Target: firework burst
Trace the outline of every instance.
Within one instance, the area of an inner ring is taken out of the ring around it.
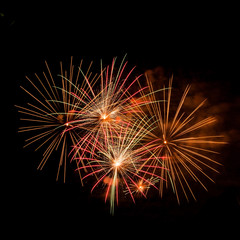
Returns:
[[[127,125],[134,121],[135,121],[135,114],[138,110],[140,105],[148,104],[147,102],[142,100],[138,102],[134,100],[147,86],[133,91],[133,93],[130,93],[131,88],[138,80],[142,75],[129,79],[135,67],[128,72],[124,74],[127,62],[124,62],[124,57],[117,69],[116,66],[116,58],[113,59],[112,65],[103,69],[101,62],[101,73],[99,79],[98,85],[101,88],[93,88],[86,76],[83,74],[86,88],[79,88],[75,86],[76,94],[69,92],[67,93],[79,101],[74,106],[76,110],[74,114],[75,115],[75,119],[67,123],[71,126],[70,130],[75,129],[81,130],[82,134],[79,134],[79,140],[77,144],[75,144],[73,151],[75,151],[74,158],[76,153],[81,155],[84,159],[85,151],[83,147],[84,145],[86,150],[91,143],[92,153],[95,149],[94,141],[97,143],[99,139],[105,138],[105,142],[107,142],[107,138],[116,134],[120,131],[122,125]]]
[[[179,191],[180,188],[188,201],[188,190],[196,201],[196,198],[190,185],[190,179],[192,179],[200,184],[203,188],[208,190],[200,178],[203,176],[214,182],[212,178],[205,172],[208,170],[218,172],[213,165],[222,165],[213,159],[210,155],[219,153],[213,150],[213,148],[220,144],[226,144],[222,140],[223,136],[217,135],[209,135],[199,132],[216,122],[216,118],[212,117],[207,117],[200,120],[196,120],[196,115],[200,108],[202,107],[206,100],[202,101],[199,105],[194,108],[191,113],[187,114],[183,111],[183,106],[187,95],[191,86],[187,86],[182,96],[180,101],[176,107],[171,103],[172,91],[172,77],[169,81],[169,88],[163,88],[162,94],[163,102],[156,101],[156,96],[153,94],[149,95],[150,99],[150,104],[146,106],[148,114],[144,112],[145,115],[154,116],[155,126],[154,130],[150,132],[147,137],[149,142],[151,142],[148,147],[153,148],[153,155],[158,157],[161,156],[163,166],[169,170],[168,172],[156,168],[156,172],[161,175],[163,179],[167,179],[170,181],[164,181],[160,180],[159,190],[162,197],[164,186],[168,187],[170,182],[177,199],[180,204]],[[157,166],[159,161],[153,158],[147,163],[153,166]],[[149,90],[153,92],[153,87],[147,76],[147,81],[149,86]]]
[[[30,84],[31,91],[28,90],[21,86],[22,89],[31,97],[31,101],[25,107],[16,105],[20,113],[26,116],[19,119],[28,124],[19,128],[19,132],[28,132],[33,135],[24,141],[26,142],[24,148],[34,143],[39,144],[35,150],[46,147],[43,153],[43,157],[38,167],[38,169],[42,170],[47,161],[55,150],[58,150],[60,154],[57,176],[57,181],[59,178],[60,170],[63,165],[63,171],[64,183],[66,179],[66,174],[67,158],[70,146],[77,144],[79,138],[78,133],[74,128],[72,128],[70,123],[76,119],[77,106],[79,105],[79,100],[66,93],[71,91],[74,95],[76,90],[72,87],[79,84],[79,80],[82,61],[78,67],[77,71],[74,71],[74,66],[71,59],[69,71],[64,70],[62,62],[60,62],[60,74],[56,76],[52,74],[46,61],[47,73],[43,72],[43,80],[35,73],[36,83],[27,77],[26,77]],[[92,65],[90,64],[85,76],[91,77],[90,67]],[[93,82],[97,76],[96,74],[92,79]],[[61,88],[57,87],[58,84]]]
[[[155,188],[156,178],[165,181],[162,177],[153,172],[156,166],[142,165],[143,162],[151,161],[151,153],[147,146],[142,144],[142,140],[149,131],[151,131],[151,124],[147,123],[152,119],[147,120],[143,119],[142,120],[138,120],[133,124],[121,124],[119,127],[119,132],[109,135],[109,132],[106,132],[106,138],[94,140],[94,144],[87,144],[88,147],[95,145],[95,152],[91,149],[87,150],[89,156],[85,158],[86,164],[77,170],[83,170],[88,169],[88,173],[83,178],[83,180],[91,176],[95,177],[96,181],[92,188],[91,192],[98,186],[102,185],[105,192],[105,202],[108,198],[110,202],[110,210],[113,215],[114,211],[114,203],[118,201],[120,192],[126,194],[126,192],[130,195],[133,202],[135,202],[134,195],[136,191],[146,198],[145,191],[151,186]],[[157,168],[167,170],[159,165]],[[86,153],[86,148],[84,148],[84,149]]]

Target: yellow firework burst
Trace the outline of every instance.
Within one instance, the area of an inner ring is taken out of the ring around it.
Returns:
[[[62,62],[60,62],[60,74],[53,75],[46,61],[47,73],[43,72],[43,77],[41,78],[35,73],[35,82],[28,77],[26,77],[30,85],[30,91],[21,86],[22,89],[31,97],[31,101],[25,106],[20,106],[16,105],[20,113],[24,115],[20,120],[26,123],[26,126],[22,126],[19,128],[19,132],[27,132],[31,133],[31,136],[25,140],[25,147],[34,143],[37,145],[36,151],[37,150],[45,147],[42,159],[38,167],[41,171],[47,161],[55,150],[59,150],[60,156],[58,165],[57,180],[58,180],[61,167],[63,165],[63,171],[64,183],[66,179],[66,174],[67,158],[69,151],[69,147],[76,144],[79,138],[76,129],[72,128],[70,122],[74,121],[77,117],[76,113],[80,104],[80,100],[73,97],[77,90],[72,87],[80,84],[80,79],[81,75],[80,73],[83,61],[80,62],[79,66],[74,66],[71,58],[70,66],[68,71],[63,68]],[[92,63],[88,67],[85,77],[91,78],[92,85],[100,75],[91,76],[92,74],[90,70]],[[85,87],[86,83],[82,81],[82,87]],[[72,92],[72,95],[69,95],[68,92]],[[62,86],[60,88],[56,86]]]

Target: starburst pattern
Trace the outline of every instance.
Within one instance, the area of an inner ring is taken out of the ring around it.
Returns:
[[[173,78],[170,78],[168,88],[163,88],[162,95],[163,101],[161,102],[156,101],[156,97],[154,94],[148,95],[151,99],[149,105],[146,105],[147,109],[145,115],[154,116],[155,123],[156,125],[154,130],[150,132],[148,136],[151,143],[150,147],[154,149],[153,155],[157,156],[161,156],[163,160],[163,164],[170,172],[162,171],[161,169],[161,176],[164,178],[169,179],[169,181],[160,181],[159,189],[162,196],[163,194],[164,184],[167,188],[170,182],[178,201],[180,204],[179,194],[180,188],[188,201],[188,196],[187,189],[191,194],[196,201],[196,198],[190,185],[189,180],[192,179],[200,184],[203,188],[207,190],[207,188],[201,180],[201,175],[214,182],[214,180],[207,174],[207,170],[218,172],[214,165],[222,165],[209,156],[210,155],[219,153],[211,149],[220,144],[227,144],[223,140],[223,135],[208,135],[207,131],[201,132],[198,130],[209,129],[207,128],[216,122],[216,117],[203,117],[199,120],[196,120],[196,115],[200,110],[206,100],[202,101],[199,105],[195,106],[191,112],[187,114],[183,110],[184,103],[191,86],[187,86],[178,104],[177,105],[171,104],[172,92],[172,84]],[[150,91],[154,90],[152,84],[147,77]],[[149,164],[157,166],[158,162],[154,159]]]
[[[53,76],[46,61],[47,73],[43,72],[43,78],[41,78],[35,73],[35,79],[36,83],[28,77],[26,77],[31,86],[30,85],[31,91],[21,86],[22,89],[31,97],[31,101],[25,106],[15,106],[20,110],[18,111],[26,117],[19,119],[27,125],[19,128],[19,132],[27,132],[33,135],[26,139],[26,143],[24,147],[26,147],[35,143],[37,146],[36,150],[44,147],[43,157],[38,167],[38,169],[42,170],[47,161],[55,150],[59,150],[60,156],[58,167],[57,178],[58,180],[61,166],[64,166],[63,170],[64,172],[64,182],[66,178],[66,170],[68,151],[69,145],[73,145],[77,144],[78,138],[78,133],[72,128],[70,132],[70,126],[69,122],[73,121],[76,117],[75,112],[77,111],[78,99],[72,97],[67,94],[67,92],[76,91],[71,87],[78,84],[82,62],[81,60],[80,64],[76,73],[74,70],[74,66],[71,59],[69,71],[63,69],[63,65],[60,61],[60,75],[56,76]],[[90,75],[89,71],[91,66],[91,63],[88,69],[86,75]],[[61,89],[57,88],[56,85],[60,85]]]
[[[146,74],[147,85],[142,87],[141,79],[144,75],[134,75],[134,67],[127,71],[127,63],[125,55],[118,65],[116,56],[113,60],[112,64],[104,67],[101,60],[99,73],[92,74],[92,61],[84,72],[82,59],[79,65],[75,66],[71,57],[69,70],[64,69],[62,62],[60,62],[60,71],[57,75],[52,74],[46,62],[47,73],[43,72],[43,79],[35,73],[35,82],[27,77],[31,90],[21,87],[30,97],[31,101],[25,106],[16,106],[24,117],[20,119],[26,125],[19,128],[19,132],[31,134],[26,140],[25,147],[36,144],[36,150],[43,149],[43,156],[38,168],[43,169],[49,159],[59,158],[57,176],[58,180],[63,165],[63,178],[65,183],[67,162],[74,162],[82,184],[89,178],[93,182],[92,191],[102,191],[105,196],[105,201],[110,201],[110,211],[113,215],[115,206],[122,196],[129,196],[135,204],[135,196],[147,197],[150,188],[158,189],[162,197],[165,188],[171,187],[176,195],[177,200],[180,204],[180,193],[184,194],[185,198],[189,201],[189,192],[195,200],[196,198],[191,185],[192,180],[199,183],[203,188],[207,189],[202,177],[214,182],[208,171],[219,172],[215,166],[222,165],[211,156],[218,153],[213,148],[225,143],[220,135],[207,134],[203,130],[213,125],[216,121],[216,117],[201,117],[200,111],[206,100],[201,102],[188,113],[184,111],[184,104],[191,86],[187,86],[177,105],[173,103],[172,77],[169,81],[169,86],[155,89]],[[58,155],[53,153],[58,149]]]
[[[142,165],[143,162],[146,162],[153,158],[156,159],[156,157],[153,157],[150,150],[147,145],[142,145],[142,140],[149,131],[151,131],[151,127],[148,123],[151,119],[147,120],[143,119],[141,120],[137,120],[133,125],[127,124],[128,125],[122,124],[119,131],[108,136],[109,132],[106,132],[106,137],[103,139],[94,140],[94,144],[86,144],[89,146],[94,146],[94,151],[91,149],[87,150],[89,157],[83,159],[88,162],[77,170],[89,169],[90,173],[86,174],[83,178],[84,179],[91,176],[96,176],[96,182],[92,188],[92,192],[98,185],[103,184],[106,186],[105,201],[109,198],[110,199],[111,213],[113,213],[115,200],[118,202],[119,189],[121,188],[123,193],[125,188],[135,203],[133,186],[138,189],[141,194],[145,197],[144,190],[143,188],[148,188],[152,185],[156,189],[155,182],[151,179],[156,178],[164,180],[162,177],[154,173],[155,166],[151,166],[146,164]],[[166,170],[168,170],[162,167],[157,167]],[[86,148],[83,149],[86,153]]]

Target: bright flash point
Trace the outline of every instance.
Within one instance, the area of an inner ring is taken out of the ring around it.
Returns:
[[[108,116],[106,114],[102,114],[101,117],[101,119],[106,120]]]
[[[69,126],[69,123],[65,123],[65,126]]]
[[[115,167],[119,167],[121,165],[121,161],[119,160],[115,160],[113,163],[114,168]]]
[[[164,140],[164,144],[167,144],[167,142],[168,141]]]
[[[105,115],[104,113],[102,116],[102,119],[106,119],[107,117],[106,113]]]

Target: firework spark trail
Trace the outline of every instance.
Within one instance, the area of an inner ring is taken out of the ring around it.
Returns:
[[[142,186],[140,189],[144,186],[147,188],[151,186],[155,187],[155,182],[152,182],[152,177],[162,179],[162,177],[154,173],[151,169],[152,166],[142,166],[142,161],[151,157],[147,156],[146,147],[142,145],[142,140],[151,129],[149,129],[150,125],[145,119],[141,120],[137,120],[134,124],[121,124],[118,134],[114,134],[111,137],[107,136],[106,141],[101,139],[94,141],[95,146],[95,150],[93,153],[89,148],[89,158],[81,159],[86,161],[86,164],[77,170],[86,170],[84,169],[92,170],[83,177],[84,179],[94,175],[96,176],[96,181],[92,188],[92,192],[100,183],[105,184],[105,202],[109,197],[110,205],[110,210],[113,215],[114,212],[114,206],[116,201],[118,203],[120,188],[124,193],[124,191],[129,193],[133,202],[135,202],[133,194],[132,186],[139,187],[139,182],[142,182]],[[146,196],[142,188],[141,194],[145,197]],[[165,168],[159,166],[159,168],[166,170]],[[86,143],[89,147],[92,145]],[[109,132],[105,133],[109,135]]]
[[[189,177],[200,184],[203,188],[207,190],[206,186],[201,182],[198,172],[213,182],[213,180],[205,171],[205,169],[209,169],[213,171],[218,172],[212,165],[215,164],[221,165],[220,163],[212,159],[209,155],[218,153],[210,148],[220,144],[226,144],[226,142],[222,141],[223,136],[213,135],[202,135],[198,130],[205,128],[216,122],[215,117],[207,117],[198,121],[194,121],[195,116],[206,100],[202,102],[187,115],[183,110],[183,105],[191,86],[187,86],[183,94],[174,114],[172,112],[175,107],[171,104],[172,92],[172,77],[169,81],[169,88],[164,87],[162,92],[163,98],[162,102],[157,101],[155,94],[150,94],[150,104],[146,106],[147,111],[141,111],[143,115],[155,116],[156,127],[153,131],[149,132],[148,139],[151,143],[149,146],[154,148],[153,153],[154,156],[161,156],[162,163],[161,164],[169,170],[168,172],[162,170],[160,175],[164,178],[171,180],[169,181],[164,181],[160,180],[159,190],[162,197],[164,185],[168,188],[168,182],[170,182],[175,193],[178,202],[180,203],[179,192],[179,185],[184,194],[186,199],[188,200],[187,188],[195,200],[197,200],[189,183]],[[155,159],[150,162],[146,162],[142,165],[146,163],[152,166],[156,166],[160,162]],[[154,92],[153,87],[147,76],[146,77],[150,92]],[[155,172],[158,172],[157,167]]]

